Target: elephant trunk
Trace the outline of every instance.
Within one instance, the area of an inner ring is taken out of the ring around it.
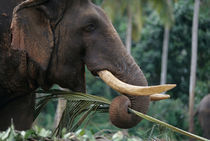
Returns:
[[[135,63],[130,63],[128,64],[129,68],[125,67],[127,69],[120,69],[124,71],[115,72],[114,75],[110,72],[106,70],[102,70],[98,72],[98,74],[102,80],[115,90],[123,94],[122,96],[119,96],[114,99],[111,104],[109,109],[110,117],[111,122],[116,126],[120,128],[130,128],[138,124],[141,119],[142,118],[140,118],[133,114],[128,112],[128,108],[131,108],[135,110],[139,111],[143,113],[146,113],[149,106],[149,101],[153,99],[153,100],[157,100],[164,99],[168,96],[163,96],[156,93],[160,93],[168,90],[174,87],[176,85],[169,85],[151,86],[147,86],[147,82],[141,70],[140,69],[133,60],[131,57],[130,61]]]
[[[116,126],[120,128],[125,128],[123,129],[131,128],[137,125],[141,120],[141,118],[132,113],[131,114],[128,110],[128,108],[136,109],[134,110],[141,112],[145,114],[147,112],[149,104],[149,97],[147,96],[142,97],[142,96],[128,96],[120,95],[122,96],[117,96],[112,102],[109,109],[110,117],[111,122]]]
[[[132,96],[122,92],[120,92],[124,94],[121,96],[116,97],[112,102],[109,109],[110,117],[111,122],[116,126],[120,128],[130,128],[136,125],[140,122],[141,118],[138,117],[132,113],[129,113],[128,109],[129,107],[135,110],[139,111],[143,113],[146,113],[148,109],[150,100],[149,96]],[[127,69],[120,72],[117,72],[113,75],[117,78],[126,83],[131,84],[137,86],[147,86],[147,82],[142,72],[139,67],[138,67],[134,61],[131,61],[135,63],[131,63],[125,68]],[[101,78],[104,79],[100,73],[98,73]]]

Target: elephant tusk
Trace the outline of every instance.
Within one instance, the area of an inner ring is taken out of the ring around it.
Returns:
[[[170,95],[164,94],[152,94],[154,95],[150,95],[150,100],[152,101],[156,101],[168,99],[170,98]]]
[[[103,70],[98,72],[99,77],[108,85],[115,90],[121,93],[127,94],[129,95],[142,96],[146,96],[150,95],[164,92],[169,90],[175,87],[177,85],[173,84],[160,85],[152,86],[137,86],[125,83],[121,81],[117,78],[110,72],[106,70]]]

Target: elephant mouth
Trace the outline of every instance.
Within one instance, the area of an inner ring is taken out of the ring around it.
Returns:
[[[150,96],[150,100],[154,101],[166,99],[170,98],[170,96],[165,94],[160,94],[173,88],[177,85],[173,84],[158,85],[154,86],[137,86],[125,83],[126,82],[123,82],[113,75],[110,71],[106,70],[102,70],[97,72],[98,76],[108,85],[113,89],[123,94],[131,95],[136,96]]]

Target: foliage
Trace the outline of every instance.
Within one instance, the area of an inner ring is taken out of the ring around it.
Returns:
[[[160,120],[168,123],[171,125],[173,125],[185,130],[187,130],[187,107],[179,100],[174,100],[170,99],[172,100],[167,100],[156,102],[152,102],[149,109],[148,114],[149,115]],[[165,128],[159,126],[145,120],[143,120],[139,125],[131,129],[129,129],[129,133],[138,136],[142,136],[143,133],[146,137],[148,137],[148,133],[146,132],[152,132],[151,130],[153,129],[153,135],[155,136],[159,136],[163,134],[167,131]],[[174,139],[181,140],[185,138],[185,137],[179,134],[172,134],[171,131],[167,134],[170,134]],[[143,129],[143,131],[145,132],[141,133]]]
[[[114,0],[116,1],[111,0],[107,0],[103,2],[102,6],[110,18],[114,21],[120,17],[124,17],[128,18],[128,13],[129,9],[131,11],[132,19],[132,37],[134,41],[138,41],[140,37],[141,33],[140,35],[142,29],[145,18],[147,15],[148,9],[153,10],[155,10],[158,14],[160,18],[162,23],[167,25],[170,26],[172,25],[173,21],[173,4],[174,0],[149,0],[131,0],[133,1],[127,0]]]
[[[42,110],[40,114],[39,114],[37,119],[34,121],[34,125],[39,125],[41,127],[48,129],[52,129],[54,126],[54,118],[56,110],[57,102],[58,101],[50,101]]]
[[[139,137],[126,134],[125,135],[122,131],[118,131],[106,130],[100,131],[94,134],[94,133],[88,130],[84,130],[80,129],[75,132],[67,132],[63,130],[63,133],[61,137],[59,138],[53,136],[51,131],[43,128],[37,127],[37,126],[30,130],[24,131],[16,131],[12,125],[8,130],[4,132],[0,132],[0,140],[3,141],[14,141],[12,140],[19,141],[27,140],[40,141],[65,141],[69,140],[78,141],[92,141],[101,140],[124,141],[141,141],[145,140]],[[151,136],[150,139],[158,140],[162,136]],[[170,138],[166,133],[162,139],[170,139]]]
[[[114,1],[110,0],[105,0],[107,1],[104,1],[103,5],[102,5],[104,9],[108,15],[112,20],[113,22],[116,18],[121,17],[122,17],[126,15],[127,18],[128,14],[128,10],[132,11],[131,12],[132,18],[132,37],[134,40],[138,40],[140,38],[140,34],[139,34],[142,28],[143,24],[143,10],[142,5],[143,5],[141,0],[131,0],[133,1],[125,0],[118,0]],[[122,4],[119,4],[120,3]]]
[[[43,140],[41,141],[49,140],[49,138],[52,133],[51,131],[47,130],[46,130],[43,128],[38,128],[37,126],[30,130],[24,131],[19,131],[15,130],[13,125],[10,126],[12,127],[10,127],[5,131],[4,132],[0,132],[0,140],[3,141],[15,141],[32,140]]]
[[[173,83],[177,84],[177,88],[170,92],[173,92],[172,98],[180,98],[184,103],[188,103],[189,78],[190,74],[190,66],[191,44],[191,30],[192,22],[193,6],[190,1],[179,1],[175,6],[175,12],[174,10],[176,20],[173,27],[171,29],[170,39],[169,46],[168,69],[168,73],[167,80],[168,83]],[[142,32],[141,42],[136,43],[133,45],[134,47],[132,52],[134,57],[138,63],[143,69],[150,84],[159,84],[160,76],[161,51],[163,34],[163,29],[158,18],[155,13],[152,13],[148,19],[145,27]],[[200,98],[199,99],[209,91],[210,76],[209,74],[210,64],[209,66],[210,60],[209,56],[210,52],[208,48],[210,45],[208,40],[210,31],[209,24],[210,26],[210,20],[200,15],[199,23],[198,48],[198,65],[197,76],[198,84],[196,88],[197,93]],[[204,89],[199,88],[197,87],[203,85]]]
[[[4,141],[17,140],[27,140],[25,139],[34,140],[63,140],[54,138],[59,137],[66,139],[75,140],[89,140],[93,141],[97,138],[105,139],[109,136],[101,136],[95,137],[91,131],[92,130],[80,130],[75,133],[69,133],[69,131],[73,131],[77,129],[92,112],[100,111],[101,112],[108,112],[108,108],[111,103],[110,101],[102,97],[95,96],[87,94],[71,92],[71,91],[52,90],[46,91],[39,90],[38,93],[47,93],[46,96],[41,96],[40,100],[36,105],[35,115],[39,114],[41,109],[45,106],[48,101],[53,100],[59,98],[65,98],[73,103],[70,107],[66,107],[62,116],[61,120],[57,129],[52,133],[52,132],[36,126],[33,128],[36,130],[22,131],[15,131],[12,123],[11,127],[7,131],[0,134],[0,139]],[[128,110],[132,113],[142,118],[162,126],[162,130],[166,127],[178,133],[201,140],[206,140],[206,139],[190,133],[166,123],[144,114],[129,108]],[[139,137],[132,138],[134,137],[129,137],[127,133],[126,134],[119,131],[108,138],[115,141],[122,140],[143,140]],[[164,139],[164,137],[169,138],[167,135],[170,132],[166,132],[161,135],[153,135],[154,128],[153,127],[149,136],[149,139]],[[57,131],[58,135],[56,133]],[[145,139],[148,140],[148,138]]]
[[[75,131],[83,122],[88,116],[97,111],[103,112],[107,112],[107,108],[108,108],[107,104],[110,104],[110,101],[106,99],[105,98],[87,94],[79,93],[68,91],[64,91],[57,89],[52,89],[47,91],[39,90],[35,92],[38,93],[46,94],[37,98],[39,100],[35,108],[35,120],[43,108],[49,101],[54,100],[60,98],[66,99],[68,100],[67,105],[64,111],[60,122],[58,127],[56,128],[55,132],[57,135],[61,135],[63,127],[64,128],[66,128],[68,132],[69,131]]]
[[[44,101],[54,100],[52,99],[62,98],[66,99],[69,103],[73,103],[71,105],[67,105],[67,106],[64,111],[60,122],[59,125],[54,132],[58,136],[62,136],[63,133],[63,129],[66,129],[66,131],[74,131],[80,127],[84,121],[88,118],[90,119],[92,115],[98,112],[108,113],[109,106],[112,102],[107,99],[99,96],[94,96],[89,94],[74,92],[63,90],[53,90],[45,92],[50,94],[41,98],[43,99],[36,105],[36,109],[38,109],[34,112],[39,112],[40,114],[40,108],[38,107],[43,107],[43,105],[46,105]],[[167,128],[173,131],[176,133],[200,140],[206,140],[206,139],[194,134],[188,132],[162,121],[157,119],[150,116],[134,110],[132,108],[128,108],[129,112],[135,114],[135,115],[141,117],[139,118],[145,119],[151,122],[153,122],[153,124],[157,124],[165,128],[166,129]],[[171,108],[175,106],[177,104],[179,104],[179,101],[174,101],[177,102],[173,105],[171,105]],[[179,116],[173,116],[177,121],[178,123]],[[167,104],[169,108],[170,106],[170,102]],[[173,118],[171,122],[174,122]],[[163,137],[159,135],[159,137],[161,137],[162,138]],[[177,109],[178,113],[181,113],[178,111]],[[86,123],[85,128],[87,125]],[[183,112],[182,115],[184,115]],[[153,129],[152,132],[153,134]],[[151,133],[150,136],[151,138]]]

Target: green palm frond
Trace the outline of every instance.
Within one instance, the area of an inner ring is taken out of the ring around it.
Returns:
[[[59,98],[63,98],[67,100],[68,100],[67,105],[64,111],[60,122],[59,125],[54,132],[57,136],[61,136],[62,134],[62,129],[66,128],[68,132],[75,131],[85,120],[86,119],[96,112],[108,112],[108,109],[111,102],[109,100],[102,97],[92,95],[88,94],[73,92],[69,91],[57,90],[44,91],[40,90],[42,91],[36,91],[36,93],[44,93],[44,95],[37,98],[38,102],[36,105],[36,115],[39,115],[38,114],[42,108],[46,105],[48,101]],[[172,130],[175,132],[203,141],[208,140],[206,139],[188,132],[173,126],[154,118],[147,115],[134,110],[130,108],[129,107],[130,112],[131,112],[144,119],[148,120],[157,124],[159,124]]]
[[[59,125],[55,132],[59,135],[61,134],[63,128],[66,128],[68,132],[69,131],[73,131],[72,132],[76,130],[85,120],[99,109],[100,109],[101,106],[104,106],[100,103],[94,102],[81,101],[74,103],[76,102],[69,101],[69,105],[68,103],[67,106],[62,116],[61,121],[59,124]],[[107,110],[106,113],[108,111],[108,107],[107,106]]]
[[[140,38],[141,33],[140,35],[143,25],[143,15],[142,2],[138,0],[135,1],[134,0],[131,6],[132,7],[131,10],[133,14],[133,23],[132,27],[133,25],[132,32],[132,38],[134,41],[138,41]]]
[[[72,101],[79,101],[83,100],[85,101],[100,102],[105,104],[109,104],[112,103],[108,100],[102,97],[96,96],[89,94],[80,93],[78,92],[66,91],[54,89],[47,91],[40,90],[35,92],[36,93],[43,93],[46,95],[42,96],[41,96],[36,99],[41,100],[48,98],[49,100],[52,99],[59,98],[63,98],[68,100],[69,98]]]
[[[102,5],[102,6],[104,9],[109,18],[113,21],[116,17],[117,15],[121,15],[121,14],[124,10],[124,6],[126,5],[119,5],[119,2],[122,0],[116,0],[116,2],[114,2],[111,0],[105,0]],[[119,10],[116,10],[117,9]]]
[[[53,90],[45,91],[39,90],[41,91],[36,91],[36,93],[45,93],[45,95],[37,98],[38,102],[36,105],[35,114],[35,118],[38,116],[41,110],[50,100],[54,100],[60,98],[66,99],[67,100],[67,104],[62,116],[61,120],[59,124],[54,133],[59,136],[62,134],[62,129],[65,128],[69,131],[75,131],[89,116],[97,111],[100,112],[108,112],[109,104],[112,103],[108,100],[102,97],[81,93],[69,91]]]
[[[164,127],[166,127],[172,130],[173,131],[189,137],[202,141],[207,141],[207,139],[191,133],[178,128],[169,124],[159,120],[147,115],[134,110],[130,108],[129,107],[129,111],[144,119],[145,119],[154,123],[156,123]]]
[[[173,9],[173,3],[177,1],[175,0],[150,0],[149,2],[154,10],[157,12],[163,24],[169,26],[169,27],[172,26],[173,22],[174,22]]]

